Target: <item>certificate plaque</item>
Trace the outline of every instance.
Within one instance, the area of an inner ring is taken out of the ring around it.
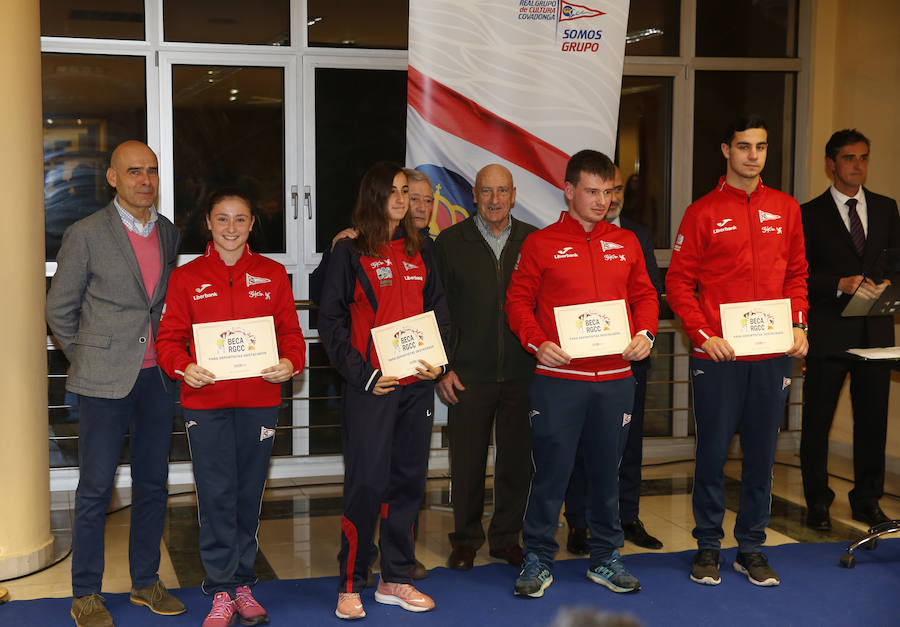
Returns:
[[[720,309],[723,337],[733,348],[736,356],[744,356],[786,353],[793,345],[792,313],[790,299],[778,299],[774,300],[754,301],[721,304]]]
[[[393,376],[399,379],[416,374],[416,369],[423,367],[419,360],[423,360],[432,366],[442,366],[448,363],[438,326],[433,311],[424,313],[371,329],[374,348],[379,360],[381,372],[386,376]]]
[[[192,324],[196,363],[201,367],[214,373],[217,380],[223,380],[258,377],[263,369],[276,365],[279,361],[273,316],[259,317],[208,323]]]
[[[632,341],[625,300],[616,300],[566,306],[555,307],[554,311],[561,348],[573,358],[591,357],[621,354]]]

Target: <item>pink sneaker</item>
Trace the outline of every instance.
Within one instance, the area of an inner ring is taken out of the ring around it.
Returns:
[[[236,622],[237,618],[235,607],[228,593],[223,591],[217,593],[214,597],[211,610],[203,622],[201,627],[231,627]]]
[[[375,598],[377,602],[390,605],[397,605],[408,611],[415,612],[423,612],[431,610],[435,607],[434,601],[426,595],[420,592],[410,584],[391,583],[380,580],[375,593]]]
[[[236,610],[239,615],[241,624],[246,626],[250,626],[268,623],[268,617],[266,611],[254,598],[248,586],[241,586],[236,588],[236,597],[233,602]]]
[[[359,619],[366,616],[363,606],[361,602],[359,593],[339,593],[337,606],[334,614],[339,618],[344,619]]]

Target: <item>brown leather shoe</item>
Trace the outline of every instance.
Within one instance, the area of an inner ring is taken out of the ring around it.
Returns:
[[[129,600],[132,605],[145,606],[158,615],[170,616],[184,613],[186,609],[182,602],[169,593],[163,583],[159,580],[150,586],[140,589],[131,588]]]
[[[504,560],[511,565],[519,568],[522,566],[524,559],[522,549],[517,543],[514,543],[498,549],[491,549],[489,553],[492,557],[499,559]]]
[[[413,580],[418,581],[429,577],[429,572],[421,562],[416,558],[413,574]]]
[[[447,564],[450,569],[459,570],[469,570],[472,568],[476,552],[471,546],[458,546],[453,548],[448,560]]]

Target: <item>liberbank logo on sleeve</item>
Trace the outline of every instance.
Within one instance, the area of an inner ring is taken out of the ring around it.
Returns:
[[[557,23],[557,40],[561,40],[561,52],[598,52],[603,34],[603,30],[592,23],[567,24],[572,21],[603,16],[605,12],[589,6],[560,0],[519,0],[518,11],[518,20],[546,22],[552,21]]]

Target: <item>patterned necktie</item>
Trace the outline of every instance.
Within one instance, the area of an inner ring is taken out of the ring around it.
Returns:
[[[856,210],[858,200],[854,198],[850,198],[846,203],[848,210],[851,238],[859,256],[862,256],[864,251],[866,238],[863,226]]]

